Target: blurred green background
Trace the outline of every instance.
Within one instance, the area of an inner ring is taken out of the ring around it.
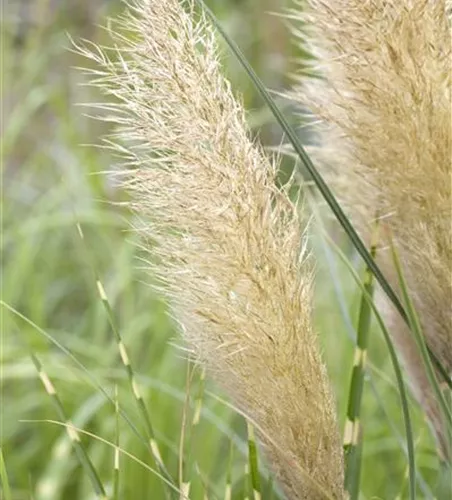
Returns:
[[[186,398],[187,364],[178,334],[165,314],[166,304],[149,286],[153,279],[141,271],[136,235],[129,231],[127,211],[112,203],[125,199],[105,173],[115,162],[106,150],[94,147],[108,130],[106,124],[88,118],[90,109],[79,104],[100,101],[95,89],[82,85],[87,82],[78,67],[87,63],[70,51],[69,37],[106,43],[106,33],[98,26],[123,9],[119,0],[16,1],[3,4],[2,29],[2,301],[1,387],[2,391],[1,447],[14,500],[94,499],[94,492],[85,471],[81,468],[63,427],[43,420],[60,420],[51,399],[45,392],[29,354],[34,352],[57,389],[66,413],[74,425],[112,443],[119,433],[120,447],[152,467],[148,449],[139,436],[145,435],[142,420],[129,387],[106,312],[98,296],[93,270],[97,272],[105,288],[147,406],[165,463],[173,477],[177,478],[180,438]],[[366,386],[363,421],[365,435],[362,498],[407,498],[407,465],[399,401],[386,348],[376,327],[372,333],[370,377]],[[211,393],[222,395],[210,382],[203,386],[198,369],[193,376],[188,404],[190,419],[198,397],[202,396],[201,422],[186,443],[185,452],[193,480],[191,498],[223,498],[227,476],[230,472],[234,499],[245,498],[246,431],[244,420]],[[280,91],[290,86],[289,74],[296,69],[294,56],[301,60],[303,51],[292,46],[287,23],[269,12],[282,12],[288,3],[282,0],[209,0],[210,5],[234,40],[238,43],[268,87]],[[360,296],[347,272],[320,240],[312,239],[317,260],[316,323],[337,397],[341,426],[344,418],[353,352],[352,334]],[[265,145],[279,145],[282,136],[236,60],[225,48],[225,70],[249,111],[249,124]],[[119,499],[165,499],[163,482],[133,459],[120,455]],[[427,498],[436,486],[438,466],[434,445],[418,408],[413,404],[420,498]],[[112,489],[114,448],[91,436],[81,438],[108,491]],[[136,431],[123,419],[117,420],[114,405],[99,391],[96,382],[114,399],[116,388],[120,404]],[[264,498],[279,495],[267,481],[267,473],[263,465]],[[56,343],[70,351],[88,371],[83,371]],[[85,233],[86,248],[78,236],[76,223],[80,221]],[[288,116],[295,121],[291,108],[286,106]]]

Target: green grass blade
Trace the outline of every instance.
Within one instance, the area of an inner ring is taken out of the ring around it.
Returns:
[[[358,500],[360,495],[360,479],[362,463],[363,438],[362,433],[362,427],[358,424],[354,430],[356,437],[356,441],[346,456],[346,465],[345,488],[349,495],[350,500]]]
[[[71,459],[72,447],[72,443],[66,431],[47,446],[45,469],[37,475],[30,488],[33,492],[33,500],[58,500],[66,495],[64,493],[66,487],[71,480],[73,467],[73,460]],[[71,422],[75,428],[83,428],[91,422],[92,423],[95,416],[105,405],[105,401],[102,395],[96,393],[88,396],[81,405],[76,410],[71,413]],[[89,449],[90,455],[94,457],[99,457],[99,448],[96,442],[92,442]],[[40,435],[40,439],[44,438],[47,428]],[[99,459],[99,463],[103,463]],[[82,478],[77,474],[80,479]]]
[[[261,493],[260,476],[258,464],[258,456],[256,443],[254,429],[251,423],[247,420],[248,446],[248,451],[249,467],[251,484],[253,495],[254,500],[261,500]]]
[[[70,421],[66,416],[64,408],[56,390],[53,384],[47,374],[43,369],[41,364],[36,356],[32,354],[31,358],[46,391],[52,400],[61,421],[65,423],[67,432],[75,451],[80,464],[87,474],[91,481],[94,491],[99,498],[106,499],[107,497],[102,483],[97,472],[86,451],[82,443],[78,432]]]
[[[5,500],[12,500],[12,496],[8,478],[8,476],[2,450],[0,448],[0,476],[1,482],[2,498]]]
[[[105,290],[96,270],[92,265],[84,235],[81,225],[77,222],[77,230],[87,256],[87,262],[91,263],[91,269],[95,279],[99,297],[105,309],[108,321],[116,341],[121,361],[127,376],[130,388],[138,407],[140,415],[144,423],[149,442],[148,441],[149,449],[157,466],[170,482],[173,480],[164,463],[160,452],[160,448],[156,439],[155,434],[149,413],[137,382],[132,365],[120,332],[116,325],[114,313],[109,301]]]
[[[244,469],[243,481],[244,485],[244,500],[250,500],[252,497],[252,493],[250,494],[251,485],[250,481],[250,477],[249,462],[246,462]]]
[[[39,423],[52,424],[57,426],[64,427],[69,432],[73,430],[88,437],[114,449],[116,448],[116,444],[98,435],[80,428],[76,428],[73,424],[49,419],[43,420],[21,420],[21,422],[27,422],[36,424]],[[180,494],[180,490],[156,469],[153,468],[145,462],[123,448],[118,449],[121,454],[139,465],[147,471],[157,476],[161,481],[165,482],[168,488],[172,489],[175,493]]]
[[[190,419],[189,417],[193,371],[189,360],[187,360],[185,397],[183,408],[179,445],[179,487],[181,491],[181,497],[189,498],[191,487],[191,481],[192,465],[194,464],[190,448],[194,423],[194,419]]]
[[[115,444],[116,446],[114,450],[114,460],[113,483],[113,500],[119,500],[119,481],[120,459],[120,445],[119,424],[119,420],[120,414],[119,410],[118,389],[116,385],[115,390]]]
[[[280,110],[276,103],[239,48],[222,27],[215,15],[205,4],[204,0],[197,0],[246,72],[261,97],[269,108],[290,142],[296,153],[314,181],[318,189],[362,258],[402,317],[408,325],[408,317],[402,304],[371,255],[360,237],[334,196],[332,192],[312,162],[301,143],[295,131],[288,122]],[[448,385],[452,390],[452,381],[444,368],[434,354],[429,350],[429,354]]]
[[[388,349],[396,377],[400,396],[406,436],[409,472],[410,500],[416,500],[416,470],[413,433],[407,394],[400,364],[393,344],[390,335],[382,318],[372,298],[367,292],[359,276],[345,255],[326,233],[323,233],[325,237],[349,270],[352,276],[360,288],[363,296],[368,302],[384,336]]]
[[[268,479],[267,486],[267,490],[266,499],[269,500],[273,500],[274,495],[273,476],[271,475],[270,474]]]
[[[436,396],[442,412],[448,435],[447,441],[450,447],[452,432],[452,417],[451,410],[444,396],[440,387],[426,346],[425,339],[420,323],[419,318],[409,293],[403,273],[401,262],[393,241],[391,241],[391,250],[394,263],[397,273],[400,285],[401,292],[405,305],[411,329],[414,334],[417,345],[423,360],[427,375],[432,388]],[[449,448],[449,456],[451,456],[451,451]]]
[[[182,431],[186,426],[185,439],[185,447],[183,447],[183,434],[181,431],[180,457],[180,461],[183,461],[183,476],[180,472],[180,480],[181,488],[188,498],[191,486],[191,479],[193,474],[196,469],[196,464],[195,455],[193,451],[193,442],[202,441],[203,437],[199,429],[203,405],[204,389],[206,372],[205,368],[201,368],[199,379],[199,384],[193,405],[193,411],[190,419],[189,412],[190,405],[192,380],[197,370],[192,367],[191,363],[187,359],[187,373],[186,396],[185,400],[182,427]]]
[[[13,307],[1,300],[0,301],[0,305],[19,318],[34,329],[47,340],[62,352],[85,374],[91,385],[103,395],[114,407],[115,404],[114,400],[96,379],[83,363],[82,364],[72,352],[38,325]],[[127,414],[120,407],[119,409],[121,416],[139,440],[147,447],[146,439],[140,433]]]
[[[212,490],[213,488],[211,483],[208,478],[201,470],[198,463],[195,463],[195,471],[200,482],[202,486],[202,490],[203,500],[209,500],[207,499],[212,498],[215,500],[219,497],[216,497]],[[186,500],[190,500],[188,499],[183,499]]]
[[[350,493],[350,500],[357,500],[359,496],[362,448],[362,431],[360,423],[360,418],[362,398],[364,383],[366,361],[371,319],[371,308],[366,298],[362,295],[359,313],[357,332],[357,344],[355,350],[355,354],[349,393],[349,397],[345,427],[344,438],[345,480],[345,489]],[[373,276],[369,269],[366,267],[363,286],[368,295],[373,299]],[[378,221],[375,229],[374,238],[371,248],[372,259],[376,257]]]
[[[200,421],[203,403],[204,391],[206,372],[205,368],[201,368],[201,372],[200,376],[198,392],[194,404],[194,408],[192,424],[193,428],[199,425]]]
[[[224,500],[231,500],[232,498],[232,477],[233,455],[233,443],[231,440],[230,445],[230,450],[227,470],[226,475],[226,482],[225,489]]]

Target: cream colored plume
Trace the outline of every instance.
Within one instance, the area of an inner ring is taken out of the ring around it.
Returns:
[[[363,236],[367,238],[376,215],[382,215],[386,227],[395,239],[410,292],[420,317],[428,345],[446,369],[452,372],[452,279],[451,220],[452,211],[451,188],[451,42],[449,21],[444,0],[309,0],[293,10],[293,17],[301,22],[308,21],[302,44],[309,43],[319,65],[314,69],[324,80],[313,79],[304,74],[292,95],[322,121],[318,128],[320,144],[312,150],[319,164],[329,171],[328,177],[334,190]],[[427,411],[444,451],[446,443],[440,415],[412,337],[401,320],[396,319],[393,329],[395,341],[404,358],[414,390]],[[398,284],[389,249],[380,251],[380,264],[396,289]]]
[[[118,101],[106,107],[110,119],[118,125],[118,149],[128,164],[123,170],[125,186],[132,195],[132,207],[142,221],[141,230],[152,263],[152,271],[159,279],[189,345],[219,383],[227,389],[235,402],[257,425],[271,465],[290,499],[344,498],[342,453],[335,415],[335,405],[319,351],[318,340],[311,323],[311,273],[305,250],[306,238],[295,206],[284,191],[275,187],[277,167],[249,137],[243,107],[234,97],[220,67],[214,31],[206,20],[195,13],[193,2],[180,3],[176,0],[143,1],[130,4],[128,13],[114,29],[114,40],[119,48],[108,55],[101,51],[85,49],[86,55],[100,65],[95,83]]]

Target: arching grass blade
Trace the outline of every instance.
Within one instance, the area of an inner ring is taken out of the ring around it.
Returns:
[[[447,457],[450,461],[452,454],[452,414],[451,409],[446,400],[441,390],[432,364],[427,349],[424,335],[420,323],[419,318],[410,295],[408,289],[404,276],[399,256],[393,241],[391,239],[391,250],[394,263],[397,273],[400,285],[401,292],[405,305],[411,329],[414,334],[419,351],[422,357],[428,378],[431,386],[435,394],[443,415],[447,436],[445,446],[449,445],[449,456]]]
[[[107,318],[117,344],[118,350],[122,364],[125,370],[131,391],[135,399],[146,430],[149,449],[154,460],[161,473],[166,476],[169,481],[173,481],[162,459],[160,448],[156,439],[155,434],[149,413],[137,382],[131,361],[119,330],[116,324],[115,317],[104,287],[95,268],[91,262],[83,231],[81,225],[77,222],[77,231],[84,248],[87,257],[86,261],[91,263],[91,268],[96,284],[99,296],[106,312]],[[173,495],[174,492],[166,490],[167,495]]]
[[[97,472],[88,455],[82,443],[78,432],[70,421],[66,416],[64,408],[56,390],[48,375],[43,369],[41,364],[36,356],[32,354],[31,358],[46,391],[52,400],[57,411],[59,418],[65,423],[67,432],[75,451],[81,466],[86,472],[91,481],[94,490],[99,499],[107,499],[106,492]]]

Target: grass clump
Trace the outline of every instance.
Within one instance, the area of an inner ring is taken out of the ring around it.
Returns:
[[[110,498],[270,499],[295,498],[450,498],[450,471],[425,426],[423,409],[408,396],[394,346],[394,325],[386,325],[372,294],[369,269],[362,270],[354,252],[329,220],[317,195],[306,197],[316,219],[307,227],[300,208],[301,190],[290,159],[268,156],[248,125],[269,117],[262,109],[245,113],[243,103],[234,96],[229,81],[248,92],[242,100],[247,104],[260,102],[236,71],[245,58],[221,60],[217,31],[224,24],[228,43],[237,37],[248,56],[270,38],[254,21],[241,39],[243,11],[254,17],[262,9],[222,10],[232,4],[208,2],[220,22],[191,2],[133,1],[119,18],[102,31],[57,11],[30,30],[31,36],[6,32],[4,76],[9,79],[8,118],[2,147],[6,159],[2,243],[2,399],[13,404],[2,405],[1,479],[4,497],[50,500],[105,497]],[[334,189],[367,245],[375,213],[383,207],[372,198],[349,204],[343,180],[365,177],[384,202],[384,181],[374,183],[361,163],[350,155],[352,133],[326,143],[330,136],[321,129],[321,153],[312,147],[312,128],[294,132],[286,118],[275,116],[296,143],[304,142],[322,170],[350,159]],[[416,318],[417,285],[410,277],[412,263],[397,234],[396,213],[380,220],[379,246],[371,250],[396,292],[400,292],[419,339],[423,359],[435,348],[427,331],[424,311]],[[325,12],[329,2],[310,2],[308,7],[297,4],[291,18],[316,44],[327,37],[330,51],[339,50],[341,30]],[[420,23],[415,0],[374,12],[378,27],[385,26],[367,57],[380,57],[379,46],[397,25],[405,35]],[[394,238],[406,277],[389,272],[385,235]],[[332,95],[341,94],[341,60],[347,69],[349,50],[332,60],[319,50],[319,64],[334,64],[339,75]],[[64,50],[67,29],[76,41],[84,35],[96,42],[81,49],[85,57]],[[57,416],[32,364],[39,358],[38,370],[58,391]],[[74,103],[99,101],[97,122],[84,117]],[[429,31],[433,3],[423,2],[427,23],[421,39],[445,35]],[[259,137],[273,145],[284,141],[269,123]],[[368,115],[344,99],[342,113],[349,113],[348,122]],[[357,16],[382,4],[344,2]],[[328,74],[317,80],[318,97],[327,95]],[[395,151],[400,137],[394,127],[385,150]],[[312,111],[335,129],[313,96]],[[295,57],[307,69],[306,39]],[[90,66],[90,87],[83,73],[68,66]],[[377,119],[377,98],[364,102]],[[80,145],[99,141],[100,135],[108,139],[102,146],[84,148]],[[259,90],[276,111],[276,104],[262,85]],[[383,215],[398,198],[386,198]],[[446,417],[449,393],[440,403]],[[423,201],[435,196],[425,185]],[[39,2],[36,12],[46,12],[46,2]],[[107,15],[98,3],[97,20]],[[333,28],[322,29],[323,14]],[[412,114],[425,113],[409,102]],[[343,465],[341,442],[345,444],[346,459]],[[233,404],[217,394],[224,390]],[[252,66],[267,59],[261,53]],[[325,237],[324,224],[334,237]],[[90,2],[89,17],[96,10]],[[338,429],[346,429],[342,441]]]

